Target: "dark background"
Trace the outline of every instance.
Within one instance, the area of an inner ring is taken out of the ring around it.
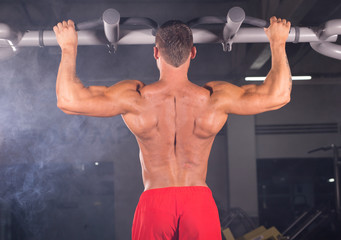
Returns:
[[[133,135],[128,130],[119,116],[111,118],[97,118],[65,115],[56,106],[55,83],[60,57],[59,47],[28,47],[19,49],[17,56],[0,61],[0,239],[129,239],[133,213],[143,188],[138,157],[138,148]],[[297,44],[289,43],[286,48],[293,75],[312,75],[312,81],[294,82],[291,104],[280,110],[255,116],[232,116],[228,121],[229,126],[220,132],[213,147],[209,164],[208,183],[220,207],[228,212],[231,207],[241,207],[258,223],[267,227],[276,226],[281,231],[300,214],[289,208],[292,204],[288,188],[298,186],[301,180],[290,176],[297,172],[305,172],[307,184],[314,185],[317,178],[313,167],[324,169],[323,174],[330,176],[332,152],[322,152],[307,155],[308,150],[333,143],[340,145],[341,99],[341,62],[316,53],[308,44]],[[257,0],[233,1],[211,0],[161,1],[55,0],[9,0],[0,2],[0,21],[23,30],[51,29],[59,21],[72,18],[76,23],[98,19],[107,8],[116,8],[123,17],[150,17],[160,24],[169,19],[179,19],[185,21],[202,16],[226,16],[228,10],[234,6],[241,6],[248,16],[266,19],[274,15],[292,20],[293,26],[320,26],[327,20],[341,18],[341,2],[336,0]],[[109,54],[105,46],[78,47],[77,74],[86,85],[110,85],[124,79],[139,79],[148,84],[158,79],[158,73],[152,54],[152,45],[140,46],[120,46],[115,54]],[[245,76],[264,76],[270,69],[269,44],[233,44],[233,52],[225,53],[219,44],[208,45],[198,45],[198,56],[192,63],[189,76],[192,81],[200,85],[208,81],[221,80],[243,86]],[[272,126],[322,123],[335,124],[335,130],[331,132],[291,132],[263,134],[256,131],[259,126]],[[318,191],[302,191],[307,203],[307,208],[317,207],[316,201],[310,200],[326,197],[327,206],[333,206],[334,196],[334,183],[323,182],[326,186],[323,194]],[[283,190],[281,199],[272,198],[274,208],[262,209],[263,194],[260,187],[265,182],[278,191]],[[275,177],[281,174],[289,179],[286,185]],[[287,214],[278,218],[280,207],[288,209]],[[309,158],[316,164],[306,168]]]

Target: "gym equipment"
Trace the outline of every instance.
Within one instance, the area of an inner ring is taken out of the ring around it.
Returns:
[[[322,206],[319,208],[312,209],[303,213],[295,220],[293,222],[286,230],[284,230],[282,234],[286,236],[288,240],[300,240],[319,239],[315,236],[324,235],[327,230],[328,231],[338,232],[340,228],[339,225],[340,225],[335,219],[335,212],[330,210],[328,207]]]
[[[231,228],[225,228],[227,229],[223,229],[222,232],[222,233],[225,238],[225,240],[235,240],[235,239],[230,229]]]
[[[234,237],[229,228],[227,228],[222,231],[224,236],[226,240],[288,240],[288,238],[284,236],[274,227],[267,229],[263,226],[261,226],[251,231],[236,239]]]
[[[227,211],[221,211],[220,216],[220,220],[222,229],[226,229],[229,228],[235,236],[240,236],[256,228],[256,225],[250,216],[242,209],[238,207],[234,207],[236,208],[231,208]]]
[[[303,214],[293,221],[288,228],[281,233],[278,231],[276,227],[271,227],[267,229],[263,226],[258,227],[236,239],[235,239],[229,227],[222,230],[223,235],[226,240],[290,240],[298,240],[296,239],[308,240],[309,239],[320,231],[323,231],[324,226],[333,224],[333,214],[327,209],[319,208],[321,209],[312,209],[303,213]]]
[[[333,152],[333,167],[334,171],[335,191],[335,197],[336,195],[335,204],[335,210],[337,218],[337,219],[341,221],[341,202],[340,183],[340,175],[339,168],[341,164],[340,160],[339,162],[338,149],[341,149],[341,146],[337,146],[334,144],[329,145],[331,146],[322,147],[315,149],[309,151],[308,153],[311,153],[319,151],[327,151],[332,150]]]
[[[274,227],[267,229],[263,226],[260,226],[260,227],[248,233],[237,239],[238,240],[262,240],[260,239],[269,240],[286,240],[287,238],[282,236],[282,234]]]
[[[119,12],[114,9],[107,9],[103,14],[100,20],[77,24],[78,36],[78,41],[79,45],[107,45],[110,51],[116,51],[119,45],[144,44],[154,44],[155,40],[155,34],[158,27],[157,23],[151,19],[147,18],[121,18]],[[263,20],[245,16],[244,10],[239,7],[233,7],[228,12],[226,17],[216,17],[212,16],[199,18],[189,21],[188,24],[192,29],[195,44],[222,43],[224,51],[231,51],[233,43],[257,43],[268,42],[268,39],[262,28],[266,27],[270,24]],[[341,45],[336,44],[337,37],[341,34],[341,19],[329,20],[321,26],[316,28],[302,27],[292,27],[288,37],[287,42],[300,43],[309,42],[312,48],[316,51],[329,57],[341,60]],[[15,55],[19,48],[29,46],[58,46],[53,30],[28,31],[24,32],[16,31],[4,23],[0,23],[0,59],[4,59]],[[211,24],[217,25],[221,25],[222,31],[215,31],[208,29]],[[255,26],[242,28],[243,23]],[[101,31],[97,28],[101,27]]]

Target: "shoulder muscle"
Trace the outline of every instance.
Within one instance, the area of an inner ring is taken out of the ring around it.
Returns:
[[[122,107],[123,113],[131,112],[135,110],[139,100],[141,97],[140,90],[146,85],[142,82],[137,80],[125,80],[117,83],[106,89],[105,94],[108,97],[112,99],[115,101]]]

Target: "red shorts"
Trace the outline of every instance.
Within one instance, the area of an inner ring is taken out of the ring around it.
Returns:
[[[221,240],[221,231],[218,211],[210,189],[203,186],[191,186],[189,187],[170,187],[147,190],[143,192],[141,196],[135,212],[132,230],[132,240],[174,240],[178,239],[185,240]]]

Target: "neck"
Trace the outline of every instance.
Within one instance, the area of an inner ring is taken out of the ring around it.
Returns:
[[[179,84],[184,83],[189,81],[188,78],[188,68],[187,64],[184,64],[176,68],[172,66],[167,64],[160,67],[160,77],[159,81],[172,84]]]

